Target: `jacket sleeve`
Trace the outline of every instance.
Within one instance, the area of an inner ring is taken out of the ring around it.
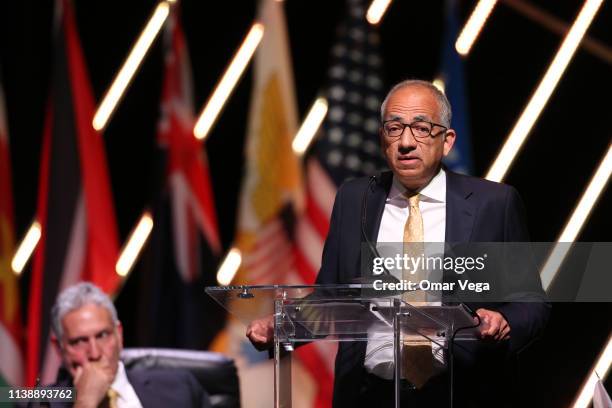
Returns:
[[[541,334],[549,318],[551,305],[545,301],[545,294],[543,290],[538,272],[535,266],[527,263],[527,267],[519,271],[520,276],[511,276],[512,279],[521,281],[521,290],[528,299],[524,301],[516,301],[500,305],[498,311],[504,316],[511,328],[510,339],[510,347],[512,351],[518,352],[525,348]],[[510,188],[506,198],[505,209],[504,241],[509,242],[530,242],[528,231],[524,205],[518,193],[514,188]]]
[[[342,214],[342,208],[343,186],[341,186],[337,192],[333,207],[328,234],[324,245],[322,257],[321,266],[316,280],[316,284],[332,284],[339,283],[339,269],[340,249]]]

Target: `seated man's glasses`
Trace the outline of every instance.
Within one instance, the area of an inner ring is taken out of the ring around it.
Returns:
[[[424,139],[430,137],[435,137],[446,132],[448,128],[442,125],[426,121],[415,121],[409,124],[403,123],[396,120],[390,120],[383,122],[383,132],[386,137],[393,138],[400,138],[406,127],[410,128],[412,135],[417,139]]]

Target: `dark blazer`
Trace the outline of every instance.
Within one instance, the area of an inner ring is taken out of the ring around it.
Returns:
[[[197,408],[206,408],[211,407],[208,395],[202,388],[192,374],[187,371],[178,369],[126,369],[126,374],[141,403],[144,408],[190,407]],[[66,370],[60,369],[57,382],[52,387],[72,386],[72,379]],[[73,403],[51,403],[47,405],[43,403],[39,406],[47,406],[51,408],[72,407]],[[32,407],[38,407],[38,404],[31,404]]]
[[[510,186],[481,179],[457,174],[445,169],[447,177],[445,242],[520,242],[529,241],[524,206],[516,190]],[[361,270],[362,218],[362,201],[366,199],[365,232],[372,243],[376,242],[387,196],[391,186],[393,176],[391,172],[385,172],[373,180],[366,178],[355,179],[345,183],[338,190],[332,213],[330,227],[323,251],[322,264],[317,279],[317,284],[349,283],[358,278]],[[354,389],[363,383],[366,342],[341,342],[336,359],[334,393],[334,406],[355,406],[355,400],[358,396]],[[549,316],[549,305],[543,302],[497,304],[492,307],[504,315],[511,328],[511,349],[518,350],[535,338],[543,328]]]

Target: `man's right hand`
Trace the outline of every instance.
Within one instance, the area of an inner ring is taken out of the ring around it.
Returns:
[[[77,398],[75,404],[75,408],[93,408],[97,407],[105,397],[114,379],[114,375],[102,358],[102,360],[93,362],[85,361],[84,364],[76,368],[74,379],[74,383]]]
[[[274,339],[274,317],[271,315],[266,317],[252,321],[247,328],[246,335],[257,350],[262,351],[272,347]]]

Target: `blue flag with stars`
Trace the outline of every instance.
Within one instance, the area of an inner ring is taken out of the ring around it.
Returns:
[[[377,29],[367,22],[365,16],[367,0],[347,0],[347,15],[338,28],[336,38],[332,48],[326,96],[329,104],[329,110],[317,140],[313,147],[312,152],[336,186],[351,178],[373,175],[386,168],[386,163],[380,149],[378,135],[380,123],[380,105],[384,96],[384,85],[381,74],[383,64],[380,49],[380,37]]]
[[[455,144],[450,154],[444,159],[444,163],[452,170],[464,174],[473,174],[472,150],[469,120],[469,114],[463,67],[463,62],[456,50],[454,45],[459,33],[459,21],[457,15],[458,0],[446,0],[446,16],[445,33],[443,37],[441,65],[441,76],[445,86],[445,93],[451,104],[453,112],[451,127],[458,133]]]

